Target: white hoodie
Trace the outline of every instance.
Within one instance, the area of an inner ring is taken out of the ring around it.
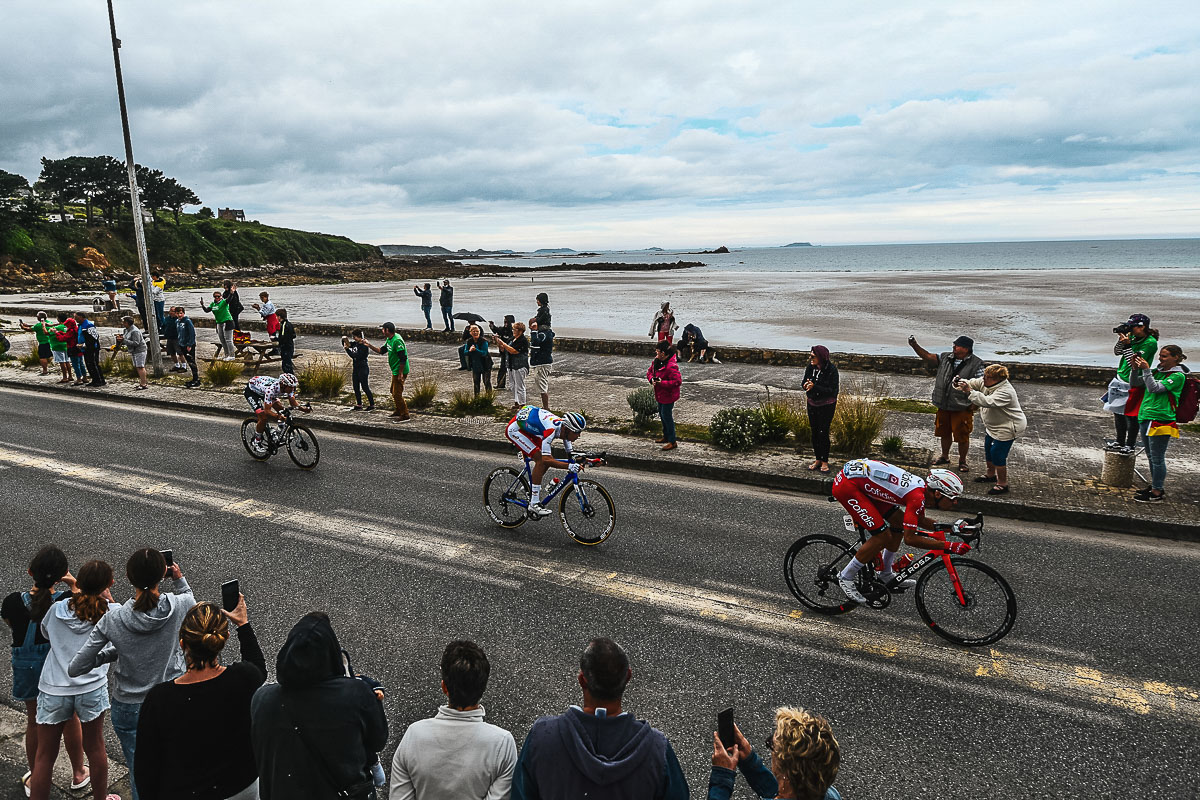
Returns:
[[[52,604],[41,623],[42,634],[49,640],[51,647],[39,679],[39,690],[44,693],[57,696],[78,696],[106,685],[109,664],[105,663],[77,677],[70,677],[67,666],[87,639],[95,624],[79,619],[69,605],[69,597]],[[119,608],[119,604],[109,603],[109,610]]]

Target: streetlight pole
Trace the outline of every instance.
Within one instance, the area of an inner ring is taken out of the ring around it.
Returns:
[[[128,119],[119,54],[120,42],[116,34],[114,13],[112,0],[107,1],[108,10],[121,118],[131,199],[130,204],[134,227],[136,244],[143,286],[142,291],[147,341],[149,348],[149,356],[155,378],[163,377],[163,368],[160,357],[160,346],[157,320],[152,298],[153,285],[146,246],[141,207]]]

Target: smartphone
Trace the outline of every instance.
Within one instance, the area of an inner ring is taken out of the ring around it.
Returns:
[[[734,747],[736,743],[736,739],[734,729],[734,709],[730,707],[718,713],[718,725],[717,730],[719,738],[723,747],[730,749]]]
[[[169,570],[173,566],[174,562],[173,557],[173,549],[165,549],[160,551],[165,561],[166,566]]]
[[[239,581],[235,579],[222,584],[221,588],[222,600],[222,607],[227,611],[232,611],[238,606],[240,595]]]

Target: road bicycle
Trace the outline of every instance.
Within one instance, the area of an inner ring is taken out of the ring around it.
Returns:
[[[606,541],[615,528],[616,512],[614,501],[608,491],[597,481],[580,477],[584,468],[600,466],[605,463],[605,452],[591,454],[575,453],[571,459],[581,467],[579,472],[568,472],[565,478],[555,478],[548,487],[548,493],[540,497],[540,504],[546,508],[558,496],[558,516],[566,532],[579,544],[594,546]],[[484,507],[491,521],[504,528],[516,528],[530,519],[537,520],[538,516],[529,512],[532,480],[531,459],[525,456],[523,470],[505,466],[494,470],[485,479],[483,490]]]
[[[856,579],[856,585],[872,609],[888,608],[893,594],[904,591],[903,581],[919,574],[914,590],[914,599],[920,617],[939,636],[956,644],[973,647],[993,644],[1009,633],[1016,619],[1017,606],[1015,595],[1006,581],[995,569],[975,559],[950,555],[940,550],[931,550],[918,557],[910,555],[900,557],[894,565],[896,578],[886,584],[876,577],[882,566],[882,558],[863,566]],[[784,575],[790,591],[806,607],[829,616],[850,612],[859,605],[844,594],[838,584],[838,575],[869,536],[850,515],[844,515],[845,530],[858,534],[858,543],[851,544],[838,535],[815,534],[798,539],[788,550],[784,560]],[[959,520],[952,525],[948,533],[980,549],[984,524],[981,512],[973,521]],[[918,534],[940,538],[939,534],[918,529]]]
[[[289,407],[280,412],[285,419],[279,424],[268,424],[264,430],[263,439],[258,444],[254,440],[258,420],[254,417],[246,418],[241,425],[241,439],[246,450],[253,459],[265,461],[285,447],[293,462],[302,469],[311,470],[317,466],[320,456],[319,444],[312,430],[306,425],[293,421],[291,417],[293,409]]]

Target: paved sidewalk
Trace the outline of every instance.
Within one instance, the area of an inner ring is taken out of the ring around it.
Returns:
[[[0,800],[25,800],[25,793],[21,786],[21,779],[27,768],[24,741],[26,720],[24,711],[0,703]],[[92,791],[90,785],[86,791],[73,792],[69,789],[71,781],[70,768],[65,749],[61,747],[56,764],[50,796],[53,800],[66,800],[70,798],[92,798]],[[110,730],[109,761],[110,792],[119,794],[124,798],[130,797],[128,773],[123,764],[113,758],[115,739]]]
[[[1111,416],[1098,409],[1099,388],[1031,384],[1016,386],[1031,423],[1010,457],[1011,494],[999,499],[984,496],[987,486],[969,480],[982,472],[982,424],[977,421],[970,457],[966,506],[1011,516],[1124,530],[1162,536],[1164,524],[1195,525],[1193,512],[1199,499],[1200,438],[1190,434],[1172,443],[1168,455],[1168,500],[1155,505],[1133,503],[1131,490],[1117,490],[1097,484],[1103,458],[1102,445],[1111,428]],[[665,454],[647,437],[588,431],[587,449],[604,449],[643,468],[821,490],[818,477],[804,469],[809,456],[790,447],[765,447],[747,454],[730,454],[699,442],[682,442],[679,449]],[[633,357],[565,352],[556,358],[550,396],[553,408],[584,408],[601,427],[613,428],[632,419],[625,394],[645,384],[646,361]],[[706,365],[681,363],[684,379],[683,396],[676,408],[677,422],[706,425],[719,408],[755,404],[769,392],[798,392],[801,373],[797,368],[739,364]],[[317,403],[316,420],[373,435],[402,427],[405,437],[454,435],[487,450],[503,440],[503,423],[489,416],[461,419],[415,412],[410,423],[389,422],[385,413],[361,414],[349,411],[348,405]],[[130,381],[112,380],[107,393],[149,401],[200,404],[233,412],[245,409],[240,385],[223,390],[188,390],[181,388],[184,378],[172,373],[148,392],[134,392]],[[471,373],[460,372],[454,346],[414,343],[409,347],[414,363],[409,385],[420,376],[434,376],[439,382],[438,400],[448,400],[453,390],[471,388]],[[871,385],[873,394],[926,400],[933,378],[843,372],[843,387]],[[930,414],[891,412],[885,434],[901,435],[908,446],[930,450],[936,447]],[[298,369],[313,359],[326,358],[349,367],[337,338],[306,336],[299,340]],[[53,385],[57,378],[9,366],[0,369],[0,379],[41,387]],[[372,358],[371,384],[379,402],[390,402],[387,392],[388,372],[383,358]],[[27,351],[27,337],[14,337],[14,353]],[[212,331],[199,331],[206,352]],[[97,391],[70,387],[63,391],[89,394]],[[502,389],[497,396],[507,404],[512,396]],[[1089,519],[1092,513],[1108,519]]]

